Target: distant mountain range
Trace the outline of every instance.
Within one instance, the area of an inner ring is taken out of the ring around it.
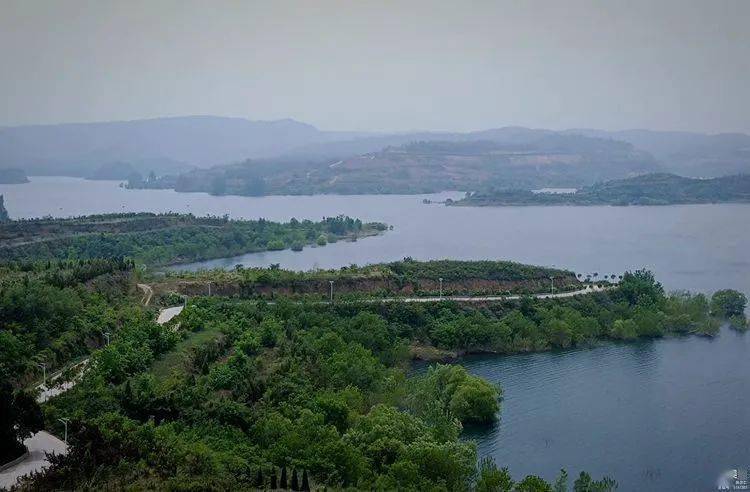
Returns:
[[[0,168],[20,169],[30,175],[63,175],[88,177],[121,176],[125,168],[146,175],[152,171],[158,175],[180,175],[190,171],[245,162],[245,166],[282,166],[281,174],[298,172],[309,167],[322,168],[343,160],[340,169],[363,166],[357,163],[366,154],[374,167],[380,163],[383,172],[396,172],[397,162],[409,154],[408,145],[417,142],[490,142],[498,148],[484,154],[485,163],[497,158],[499,163],[507,162],[508,152],[530,146],[548,145],[547,151],[554,154],[580,155],[589,165],[592,179],[607,179],[660,170],[691,176],[709,177],[750,171],[750,136],[742,134],[705,135],[696,133],[635,130],[617,132],[583,129],[557,131],[511,127],[464,133],[452,132],[371,133],[322,131],[310,125],[292,120],[264,121],[208,116],[190,116],[132,121],[25,126],[0,128]],[[412,168],[416,160],[427,166],[444,165],[452,169],[460,165],[461,159],[434,154],[428,156],[423,153],[411,160]],[[332,192],[338,192],[336,183],[346,181],[343,176],[332,183]],[[540,157],[545,149],[537,148],[534,152]],[[121,173],[114,163],[123,163]],[[563,163],[549,158],[547,163]],[[539,157],[537,167],[545,160]],[[631,144],[626,150],[621,143]],[[506,156],[498,158],[498,152]]]

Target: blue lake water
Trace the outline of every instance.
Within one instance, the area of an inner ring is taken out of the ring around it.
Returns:
[[[619,273],[627,269],[650,268],[668,288],[708,292],[727,287],[750,293],[750,204],[734,204],[651,207],[527,207],[473,208],[422,204],[423,196],[370,196],[216,197],[201,193],[181,194],[166,190],[124,190],[116,183],[64,178],[35,178],[25,185],[0,185],[11,217],[67,216],[120,211],[184,212],[277,220],[312,219],[341,214],[389,223],[394,229],[381,236],[352,243],[341,242],[298,252],[285,251],[254,254],[184,266],[190,268],[281,265],[293,269],[324,268],[412,258],[502,259],[567,268],[583,273]],[[491,455],[517,477],[531,472],[552,480],[562,466],[572,475],[584,468],[598,476],[608,473],[620,482],[622,490],[711,490],[722,470],[750,465],[750,358],[748,337],[726,330],[714,340],[692,337],[620,345],[610,344],[594,349],[508,357],[469,357],[461,362],[470,370],[502,385],[505,393],[500,423],[493,428],[467,433],[478,442],[481,455]],[[450,193],[429,196],[433,201],[461,195]]]

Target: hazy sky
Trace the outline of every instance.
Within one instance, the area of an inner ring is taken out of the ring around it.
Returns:
[[[695,0],[602,1],[315,1],[106,1],[0,0],[0,125],[127,119],[173,115],[208,114],[264,119],[295,118],[325,129],[376,130],[440,129],[465,130],[514,125],[551,128],[592,127],[607,129],[639,128],[750,132],[750,1]]]

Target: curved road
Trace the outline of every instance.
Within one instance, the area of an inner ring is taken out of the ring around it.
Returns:
[[[452,296],[412,297],[403,297],[375,298],[349,301],[353,303],[358,302],[368,302],[372,303],[385,302],[437,302],[442,301],[473,302],[484,302],[514,300],[518,300],[526,297],[530,297],[538,299],[543,299],[564,298],[608,290],[613,287],[601,287],[592,285],[586,288],[573,291],[563,292],[554,294],[548,293],[544,293],[528,295],[506,295],[484,296]]]
[[[49,463],[46,457],[46,453],[65,454],[67,451],[67,446],[62,440],[44,431],[40,431],[30,438],[24,441],[29,453],[27,457],[21,462],[7,469],[0,472],[0,488],[8,488],[15,484],[19,477],[45,468]]]
[[[24,460],[0,472],[0,489],[8,488],[15,484],[18,479],[27,474],[46,468],[50,464],[46,458],[46,453],[65,454],[68,446],[61,440],[46,431],[40,431],[24,441],[24,445],[28,448],[28,455]],[[55,386],[49,387],[42,385],[37,386],[41,391],[36,401],[43,403],[49,399],[70,389],[78,382],[85,372],[90,359],[88,358],[71,367],[83,366],[77,375],[71,380]],[[184,306],[177,306],[160,310],[157,320],[157,324],[165,324],[181,312]],[[148,288],[144,289],[144,304],[149,303],[152,293],[151,287],[141,284]],[[60,377],[62,371],[48,378],[53,381]]]

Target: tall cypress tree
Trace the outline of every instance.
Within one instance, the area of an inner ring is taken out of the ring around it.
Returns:
[[[286,467],[284,465],[281,470],[281,475],[279,487],[282,489],[286,490],[288,488]]]
[[[292,491],[299,491],[299,483],[298,478],[297,471],[295,468],[292,473],[291,486]]]
[[[310,490],[309,480],[307,471],[303,470],[301,491],[305,492],[309,492]]]

